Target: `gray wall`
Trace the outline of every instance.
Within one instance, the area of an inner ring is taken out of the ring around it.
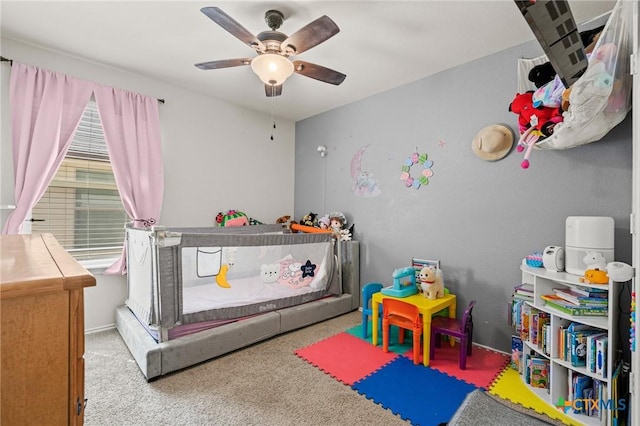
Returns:
[[[564,224],[567,216],[578,215],[612,216],[616,221],[616,260],[631,263],[631,242],[629,216],[631,212],[632,170],[631,114],[601,141],[565,151],[533,151],[529,170],[520,169],[521,154],[514,148],[507,157],[497,162],[486,162],[476,157],[470,148],[472,138],[483,126],[504,122],[517,132],[517,116],[507,109],[517,90],[517,58],[537,57],[542,53],[538,45],[531,42],[297,123],[296,140],[295,219],[309,212],[324,214],[334,210],[342,211],[355,226],[355,238],[361,242],[361,282],[378,281],[390,283],[393,269],[409,265],[412,256],[441,260],[445,283],[458,297],[458,316],[471,299],[479,301],[474,311],[475,342],[508,352],[513,331],[507,323],[507,306],[514,286],[521,282],[520,263],[524,257],[549,245],[564,245]],[[400,177],[403,162],[416,148],[434,162],[431,183],[418,189],[406,188]],[[381,192],[375,197],[355,196],[352,191],[351,162],[355,154],[368,144],[360,165],[377,179]],[[319,144],[328,146],[327,156],[322,159],[316,150]]]

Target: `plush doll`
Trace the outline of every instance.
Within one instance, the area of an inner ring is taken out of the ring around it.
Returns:
[[[538,89],[553,80],[557,73],[549,61],[542,64],[534,66],[530,71],[528,75],[528,80],[532,82]]]
[[[324,216],[319,219],[318,220],[318,226],[322,229],[327,229],[330,227],[331,223],[329,216]]]
[[[533,105],[536,109],[542,106],[546,107],[555,108],[560,107],[562,102],[562,95],[565,87],[560,78],[557,75],[553,80],[538,89],[533,93],[532,98]]]
[[[523,160],[521,163],[521,167],[525,169],[529,168],[530,164],[529,158],[531,153],[532,149],[540,138],[541,134],[539,131],[532,127],[524,132],[521,136],[518,142],[517,147],[517,152],[525,152]]]
[[[608,284],[609,278],[606,271],[598,269],[587,269],[584,274],[584,276],[579,278],[579,281],[583,283],[600,284]]]
[[[245,213],[235,210],[230,210],[225,214],[219,212],[216,217],[216,221],[218,224],[218,226],[228,226],[226,227],[235,226],[244,226],[249,225],[249,219]]]
[[[434,299],[444,297],[444,292],[443,275],[441,269],[430,266],[426,266],[421,269],[418,277],[420,282],[420,286],[422,290],[422,294],[429,299]]]
[[[349,241],[352,239],[352,235],[353,225],[350,229],[346,229],[347,220],[345,215],[341,212],[333,212],[328,215],[329,220],[329,224],[328,228],[332,230],[334,234],[339,241]]]
[[[317,214],[311,212],[303,216],[299,223],[306,226],[317,227],[318,227],[318,225]]]
[[[540,107],[536,108],[533,104],[533,92],[529,91],[521,94],[517,93],[509,107],[509,111],[519,115],[519,129],[521,134],[525,132],[528,128],[532,127],[542,132],[543,136],[550,136],[553,132],[553,128],[558,122],[562,121],[562,116],[559,108]]]

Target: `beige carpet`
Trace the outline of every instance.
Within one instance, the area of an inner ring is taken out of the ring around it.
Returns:
[[[147,383],[116,329],[87,335],[85,349],[86,369],[85,396],[88,400],[85,412],[85,425],[259,425],[263,426],[340,425],[382,425],[389,426],[410,424],[399,417],[309,364],[294,354],[295,350],[332,336],[360,323],[362,315],[358,312],[354,312],[283,335]]]
[[[85,396],[88,400],[85,415],[85,425],[330,425],[408,425],[405,421],[305,362],[294,354],[294,350],[336,334],[358,324],[362,318],[358,311],[286,334],[147,383],[116,330],[107,331],[86,335],[86,375]]]

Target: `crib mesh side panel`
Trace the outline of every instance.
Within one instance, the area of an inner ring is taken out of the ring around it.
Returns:
[[[167,328],[175,326],[179,322],[181,294],[179,290],[181,286],[178,274],[178,263],[179,251],[176,246],[171,247],[157,247],[158,258],[157,269],[158,267],[157,277],[159,285],[156,288],[156,305],[158,309],[159,321],[160,325]]]
[[[183,233],[177,251],[177,290],[180,295],[179,316],[181,325],[205,321],[233,319],[271,311],[311,301],[332,294],[341,294],[341,287],[337,275],[334,253],[334,241],[330,234],[279,234],[241,235],[190,233]]]
[[[153,270],[154,259],[149,231],[134,229],[127,229],[127,298],[125,303],[141,322],[148,324],[154,323],[153,282],[154,268]]]

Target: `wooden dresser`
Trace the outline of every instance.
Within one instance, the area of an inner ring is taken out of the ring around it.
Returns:
[[[0,361],[1,365],[0,378],[0,425],[82,425],[84,416],[84,324],[83,287],[96,285],[95,278],[64,250],[50,233],[29,235],[0,235],[0,314],[1,320]]]

